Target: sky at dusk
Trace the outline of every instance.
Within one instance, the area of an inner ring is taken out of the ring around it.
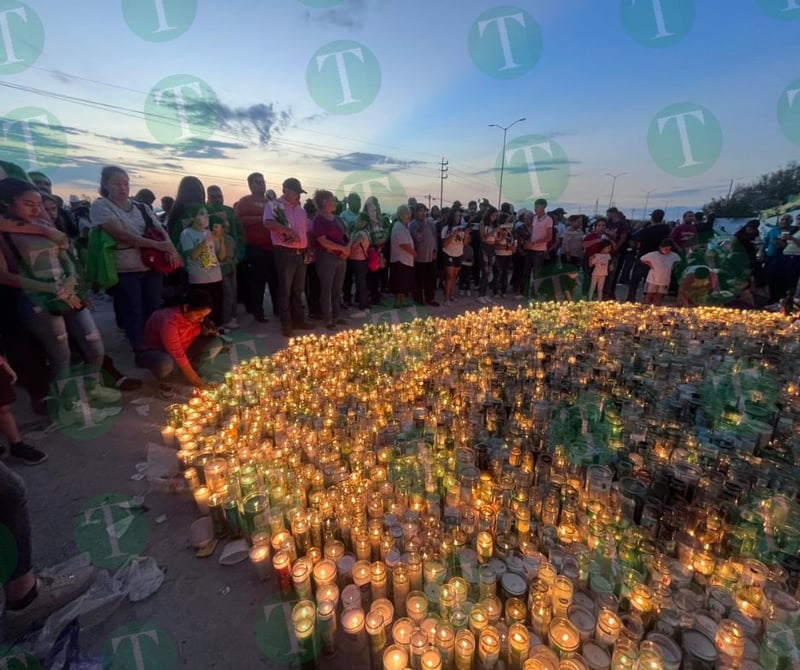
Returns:
[[[174,194],[182,175],[221,185],[229,205],[246,192],[246,174],[261,170],[274,190],[287,176],[299,177],[308,191],[325,187],[341,195],[351,190],[377,195],[387,210],[410,196],[435,205],[486,197],[496,204],[503,172],[502,198],[524,208],[541,195],[571,212],[593,213],[612,202],[636,218],[647,208],[668,206],[670,216],[727,194],[732,183],[745,183],[800,157],[800,3],[796,0],[541,0],[503,3],[456,0],[229,0],[83,0],[79,3],[0,0],[0,158],[48,172],[59,195],[96,194],[100,167],[114,162],[130,170],[133,190],[149,186],[158,196]],[[448,179],[439,181],[443,159]]]

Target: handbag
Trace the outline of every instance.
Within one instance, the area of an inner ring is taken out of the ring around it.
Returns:
[[[381,269],[381,259],[380,254],[375,247],[369,246],[367,253],[368,269],[372,272],[376,272]]]
[[[160,274],[170,274],[175,270],[183,266],[183,260],[179,258],[177,263],[173,263],[171,259],[172,254],[149,247],[143,247],[140,251],[143,264],[151,270]],[[143,237],[152,240],[161,242],[169,240],[169,237],[163,228],[155,224],[147,211],[147,208],[141,203],[133,201],[135,206],[138,208],[145,222],[145,230]]]

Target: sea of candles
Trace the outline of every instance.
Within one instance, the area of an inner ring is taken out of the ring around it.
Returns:
[[[415,665],[434,668],[437,653],[444,669],[494,662],[493,635],[497,630],[504,663],[525,667],[530,660],[546,668],[553,658],[532,643],[541,641],[576,666],[604,667],[606,654],[625,662],[659,654],[645,645],[648,630],[679,641],[681,628],[694,630],[720,652],[738,654],[736,631],[754,647],[800,609],[800,514],[794,470],[800,455],[800,351],[795,330],[777,315],[705,308],[687,311],[606,303],[538,306],[515,311],[487,310],[448,321],[426,320],[396,327],[371,326],[330,337],[301,337],[270,358],[252,358],[227,374],[224,384],[199,392],[187,406],[170,406],[162,439],[176,442],[201,515],[224,508],[214,532],[241,532],[255,544],[250,558],[260,579],[265,573],[271,540],[273,568],[283,595],[329,602],[350,603],[349,586],[361,589],[355,619],[374,602],[386,601],[400,619],[383,625],[407,656],[399,661]],[[520,625],[531,635],[531,652],[510,644],[521,636]],[[587,644],[588,659],[565,658]],[[371,661],[387,667],[387,656],[374,653]]]

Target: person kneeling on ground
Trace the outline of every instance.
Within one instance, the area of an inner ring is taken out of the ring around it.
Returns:
[[[177,306],[162,308],[153,313],[146,323],[144,331],[143,348],[137,357],[142,367],[149,369],[159,382],[163,394],[168,397],[173,390],[170,381],[177,366],[189,383],[198,388],[206,384],[196,370],[199,365],[211,361],[223,347],[218,329],[204,323],[212,308],[212,297],[202,289],[190,289]]]

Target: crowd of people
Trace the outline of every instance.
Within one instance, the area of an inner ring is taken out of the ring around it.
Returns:
[[[332,332],[367,317],[375,307],[444,307],[473,299],[481,306],[504,300],[626,299],[658,305],[670,293],[681,306],[721,304],[749,307],[800,297],[800,227],[785,215],[760,245],[758,220],[750,221],[729,240],[715,239],[713,216],[687,211],[680,223],[666,223],[663,210],[654,210],[646,222],[632,222],[615,207],[595,219],[549,207],[544,198],[517,212],[507,202],[497,209],[484,200],[431,209],[411,198],[388,217],[376,198],[351,193],[342,201],[322,188],[309,197],[298,178],[285,179],[277,196],[259,172],[248,175],[249,194],[228,207],[221,188],[188,175],[180,181],[175,197],[165,196],[155,210],[156,194],[144,187],[131,197],[129,174],[118,165],[101,170],[97,199],[70,196],[66,203],[52,193],[52,183],[41,171],[27,174],[12,164],[0,164],[0,304],[6,317],[0,321],[0,430],[8,437],[10,455],[29,466],[45,462],[47,454],[24,442],[12,410],[16,381],[30,394],[32,411],[54,417],[62,426],[85,420],[87,396],[95,424],[104,420],[104,406],[119,402],[122,393],[139,389],[143,382],[116,369],[93,317],[93,301],[112,298],[116,322],[132,350],[134,364],[152,373],[167,398],[176,378],[198,387],[209,382],[197,371],[220,350],[224,331],[238,328],[240,304],[259,325],[276,316],[285,337],[320,326]],[[0,462],[0,520],[10,529],[21,554],[5,585],[7,622],[19,633],[87,587],[89,574],[75,574],[57,584],[36,577],[31,566],[30,533],[23,480]]]
[[[187,353],[195,339],[238,328],[240,305],[260,324],[276,317],[284,337],[318,327],[333,331],[367,317],[375,306],[402,307],[414,304],[434,308],[472,299],[484,306],[503,300],[625,299],[658,305],[671,293],[680,305],[721,304],[750,307],[777,302],[795,291],[800,270],[800,236],[789,215],[759,243],[758,221],[751,221],[724,244],[715,236],[713,215],[687,211],[680,222],[667,223],[663,210],[655,209],[647,221],[631,221],[614,206],[603,216],[570,215],[539,198],[531,209],[495,208],[486,199],[430,208],[411,197],[389,217],[376,198],[350,193],[341,201],[322,188],[309,197],[298,178],[285,179],[278,196],[257,171],[246,177],[249,193],[228,207],[221,188],[189,175],[180,181],[175,197],[163,196],[157,209],[154,191],[143,187],[132,197],[129,176],[121,166],[106,166],[100,173],[99,196],[93,200],[71,195],[66,203],[52,193],[52,182],[43,174],[18,171],[0,182],[0,297],[7,312],[20,316],[2,326],[3,348],[38,412],[54,414],[65,424],[81,418],[74,385],[62,381],[74,374],[76,361],[99,374],[86,376],[86,393],[97,403],[115,403],[124,391],[135,390],[143,382],[119,371],[107,353],[92,314],[92,301],[111,297],[118,327],[124,331],[137,367],[150,370],[168,396],[175,374],[194,385],[204,384]]]

